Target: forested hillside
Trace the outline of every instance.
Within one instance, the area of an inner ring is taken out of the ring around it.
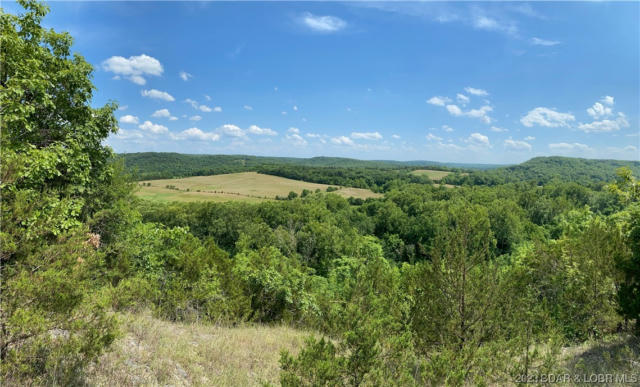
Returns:
[[[311,182],[366,188],[383,191],[386,184],[393,180],[402,180],[408,182],[425,182],[411,175],[411,171],[423,168],[455,172],[443,180],[443,182],[456,185],[496,185],[518,182],[533,182],[539,185],[545,184],[555,179],[560,181],[573,182],[591,186],[602,185],[615,179],[617,168],[628,167],[636,175],[640,175],[640,161],[598,160],[563,157],[538,157],[517,165],[503,167],[486,165],[458,164],[444,164],[425,161],[394,162],[390,161],[367,161],[343,158],[317,157],[308,159],[265,157],[238,155],[191,155],[172,153],[132,153],[120,155],[125,161],[127,168],[139,179],[161,179],[252,171]]]
[[[615,179],[617,170],[622,167],[628,167],[636,176],[640,174],[640,161],[601,160],[561,157],[537,157],[518,165],[483,171],[475,171],[467,175],[451,175],[444,180],[451,184],[490,185],[496,185],[521,181],[532,181],[539,185],[546,184],[553,180],[574,182],[586,185],[601,185]]]
[[[260,168],[285,168],[293,166],[300,167],[350,169],[405,169],[409,170],[431,165],[432,169],[451,170],[457,169],[434,162],[409,162],[383,161],[372,161],[333,157],[294,158],[239,155],[194,155],[174,153],[160,153],[149,152],[145,153],[130,153],[118,155],[124,159],[125,166],[140,179],[160,179],[250,171],[256,171]]]
[[[199,329],[179,328],[195,356],[209,344],[203,324],[228,329],[256,326],[262,329],[283,326],[313,332],[300,350],[280,353],[279,383],[284,386],[361,386],[504,385],[566,373],[559,359],[576,346],[593,345],[615,338],[615,349],[601,348],[603,369],[588,369],[576,359],[573,369],[587,375],[595,372],[637,375],[640,359],[640,192],[636,162],[615,171],[619,162],[566,159],[537,159],[516,168],[516,182],[496,181],[450,189],[396,175],[400,169],[323,159],[317,163],[340,163],[341,178],[383,188],[384,196],[354,202],[328,192],[308,192],[304,197],[249,203],[155,203],[134,198],[137,183],[103,140],[118,130],[114,103],[92,108],[92,67],[79,55],[71,55],[71,36],[41,27],[48,8],[37,1],[19,0],[26,10],[20,15],[0,13],[1,40],[0,109],[2,117],[0,289],[0,380],[7,385],[87,385],[89,370],[100,369],[99,359],[106,359],[119,335],[122,320],[164,319],[160,332],[172,332],[167,323],[199,323]],[[193,164],[181,164],[184,155],[163,156],[161,173],[193,174],[217,159],[219,168],[267,167],[255,158],[244,156],[198,156]],[[318,166],[279,159],[281,173],[302,177],[334,178]],[[126,345],[139,349],[150,325],[133,324],[135,337]],[[526,166],[557,162],[555,172]],[[127,358],[125,372],[146,372]],[[478,174],[508,176],[506,169]],[[109,375],[93,375],[94,380],[112,380]],[[142,380],[128,374],[118,380]],[[184,381],[192,376],[180,368]]]

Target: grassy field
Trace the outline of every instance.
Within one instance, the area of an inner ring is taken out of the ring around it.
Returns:
[[[260,386],[267,382],[279,386],[279,359],[281,349],[286,349],[293,353],[297,353],[311,332],[280,326],[252,326],[228,328],[213,325],[173,323],[156,319],[146,313],[123,315],[122,335],[87,373],[87,384],[98,386],[153,386],[162,385],[185,386]]]
[[[434,170],[422,169],[418,169],[420,170],[415,170],[411,172],[411,174],[419,176],[428,176],[431,180],[435,181],[439,181],[446,176],[452,173],[453,172],[445,171]]]
[[[291,190],[299,195],[303,189],[314,191],[318,189],[324,192],[330,185],[312,183],[252,172],[237,173],[208,176],[200,176],[177,179],[151,180],[139,182],[141,186],[137,196],[150,200],[163,201],[222,201],[237,200],[253,202],[275,199],[276,196],[287,196]],[[340,189],[334,192],[344,197],[366,198],[382,196],[369,190],[346,187],[337,187]],[[171,185],[176,188],[166,188]]]

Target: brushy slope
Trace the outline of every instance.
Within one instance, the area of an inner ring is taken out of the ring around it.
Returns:
[[[122,335],[87,373],[88,384],[99,386],[161,385],[240,386],[259,386],[266,382],[278,384],[279,376],[279,360],[281,348],[297,354],[311,332],[299,330],[284,326],[246,326],[230,328],[196,323],[174,323],[154,318],[148,313],[122,315]]]
[[[283,348],[296,355],[303,346],[305,339],[316,333],[284,326],[251,325],[231,328],[199,323],[177,323],[156,319],[147,312],[122,315],[122,335],[87,373],[88,385],[105,386],[160,385],[189,386],[240,386],[279,385],[280,366],[279,362],[280,352]],[[598,341],[592,341],[564,348],[558,358],[554,372],[556,376],[589,377],[599,374],[621,377],[637,375],[640,368],[640,340],[626,335],[615,335]],[[584,385],[572,382],[567,385]],[[614,382],[610,385],[626,385]]]

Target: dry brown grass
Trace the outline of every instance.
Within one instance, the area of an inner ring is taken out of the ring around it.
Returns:
[[[280,350],[285,349],[296,354],[304,344],[304,339],[311,333],[287,327],[249,326],[231,328],[194,323],[184,324],[167,322],[153,318],[149,313],[123,315],[122,331],[124,335],[114,343],[110,351],[102,356],[97,364],[88,370],[88,384],[100,386],[163,385],[184,386],[190,385],[205,386],[257,386],[267,382],[278,385]]]
[[[143,181],[137,195],[146,199],[161,201],[225,201],[234,200],[255,202],[274,199],[278,196],[286,197],[290,191],[300,194],[304,188],[311,191],[318,189],[324,192],[330,185],[307,182],[253,172],[240,173],[206,176],[200,176],[177,179],[168,179]],[[344,197],[352,197],[365,199],[371,197],[379,197],[383,196],[366,189],[343,187],[336,187],[339,188],[335,193]],[[166,188],[167,185],[176,186],[179,190]]]
[[[611,336],[595,341],[590,341],[582,344],[564,348],[560,356],[561,372],[572,376],[576,375],[580,378],[587,376],[587,383],[582,379],[571,385],[593,385],[593,382],[588,382],[588,378],[600,375],[612,375],[615,382],[599,383],[614,386],[631,385],[627,383],[616,383],[614,378],[626,375],[628,382],[634,374],[635,378],[634,386],[640,384],[640,339],[630,335],[620,334]]]
[[[411,174],[419,176],[424,176],[424,175],[428,176],[431,180],[435,181],[439,181],[446,176],[452,173],[453,172],[445,171],[434,170],[424,169],[418,169],[420,170],[415,170],[411,172]]]

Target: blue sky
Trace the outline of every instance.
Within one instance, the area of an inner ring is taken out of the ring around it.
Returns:
[[[640,107],[640,3],[541,3],[458,3],[178,2],[53,2],[45,25],[70,32],[75,38],[74,49],[95,66],[95,105],[117,100],[121,132],[106,141],[118,152],[163,151],[290,156],[342,156],[369,159],[426,160],[457,162],[511,163],[542,155],[557,155],[638,160]],[[20,8],[14,3],[4,3],[5,11],[16,13]]]

